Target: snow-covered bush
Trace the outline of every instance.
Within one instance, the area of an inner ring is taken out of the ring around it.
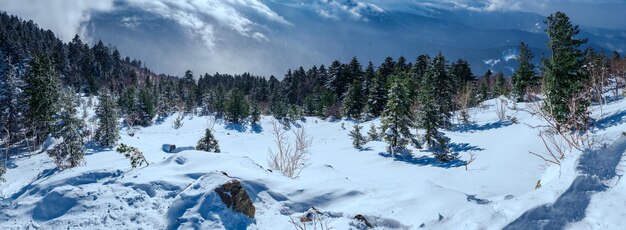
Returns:
[[[145,163],[147,165],[149,165],[149,163],[145,158],[143,153],[136,148],[134,147],[128,146],[124,144],[122,144],[115,150],[119,153],[124,154],[124,156],[130,159],[132,168],[136,168],[137,166],[141,166]]]

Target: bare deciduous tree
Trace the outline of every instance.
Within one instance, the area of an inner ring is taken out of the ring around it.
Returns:
[[[456,95],[454,100],[458,110],[457,114],[458,118],[458,120],[465,124],[471,122],[472,116],[471,118],[470,110],[473,94],[474,96],[474,90],[472,85],[468,84],[467,84],[460,93]]]
[[[289,143],[289,139],[287,136],[287,131],[281,128],[281,126],[277,121],[272,121],[272,133],[275,138],[276,150],[269,149],[269,153],[268,164],[271,169],[282,171],[287,177],[296,178],[304,168],[309,166],[307,156],[312,143],[312,138],[309,138],[306,133],[304,127],[293,131],[295,138],[295,144],[293,145]]]

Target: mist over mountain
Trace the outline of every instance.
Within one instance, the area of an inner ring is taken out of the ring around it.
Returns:
[[[493,1],[478,2],[466,1],[449,1],[443,2],[423,1],[339,0],[302,0],[296,1],[274,0],[218,1],[181,1],[161,0],[157,1],[128,0],[124,1],[113,1],[108,9],[91,11],[87,20],[81,23],[83,35],[94,41],[102,40],[115,46],[124,51],[123,55],[145,60],[146,65],[159,72],[180,76],[187,68],[199,73],[240,73],[244,72],[281,77],[289,69],[329,63],[336,59],[346,61],[355,56],[364,62],[371,61],[377,66],[387,56],[397,57],[402,55],[412,62],[419,54],[426,53],[433,56],[441,51],[452,60],[463,58],[469,61],[475,74],[482,74],[488,69],[505,72],[508,76],[516,65],[515,59],[516,49],[520,42],[526,42],[537,55],[537,60],[546,52],[547,37],[543,31],[545,17],[540,14],[523,10],[524,5],[513,3],[506,5]],[[590,38],[589,45],[602,50],[622,52],[626,47],[626,30],[599,28],[582,25],[582,36]]]

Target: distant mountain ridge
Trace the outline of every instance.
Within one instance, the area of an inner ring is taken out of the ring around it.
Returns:
[[[526,42],[535,52],[538,60],[546,51],[547,38],[544,33],[543,16],[532,13],[505,11],[478,11],[419,3],[398,3],[376,0],[303,0],[299,1],[261,0],[262,5],[283,19],[284,23],[249,7],[232,5],[236,15],[250,21],[244,29],[220,22],[214,15],[188,14],[203,20],[211,31],[213,47],[207,47],[205,28],[193,28],[164,15],[162,11],[144,9],[135,4],[117,3],[116,11],[95,13],[87,26],[91,37],[108,41],[134,56],[144,60],[158,72],[180,75],[186,68],[202,73],[224,72],[233,73],[249,72],[280,77],[289,69],[329,63],[336,59],[346,61],[354,55],[364,62],[372,60],[377,65],[387,56],[397,57],[402,55],[412,62],[419,54],[426,53],[433,56],[440,51],[452,60],[463,58],[469,61],[475,74],[479,75],[489,69],[510,74],[516,66],[515,57],[517,47],[520,42]],[[608,52],[626,50],[626,31],[588,28],[584,26],[582,36],[589,38],[589,45]]]

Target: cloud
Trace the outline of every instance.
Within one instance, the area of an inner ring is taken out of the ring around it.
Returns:
[[[369,2],[357,0],[319,0],[319,2],[314,2],[311,7],[315,8],[319,15],[323,17],[337,20],[341,18],[341,15],[347,15],[352,18],[358,20],[363,20],[367,21],[368,14],[377,14],[385,12],[382,8],[375,4]]]
[[[113,0],[100,0],[96,1],[72,0],[0,0],[1,9],[11,14],[15,14],[25,19],[34,20],[40,27],[53,30],[58,37],[65,41],[70,41],[77,33],[82,37],[86,37],[84,23],[89,21],[92,12],[99,11],[108,11],[113,9]]]
[[[217,39],[214,30],[214,26],[223,26],[233,30],[244,36],[252,38],[261,41],[267,41],[268,39],[264,34],[253,29],[255,23],[245,16],[239,13],[241,8],[247,8],[272,21],[290,26],[289,22],[258,0],[126,0],[129,4],[146,10],[173,20],[177,22],[186,29],[191,34],[196,35],[202,39],[208,48],[213,48]]]

